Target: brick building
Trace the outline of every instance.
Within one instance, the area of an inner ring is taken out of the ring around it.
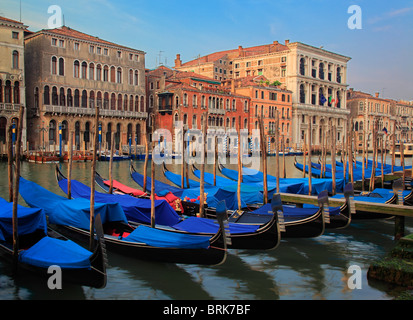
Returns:
[[[175,125],[179,120],[183,122],[184,128],[189,129],[200,129],[205,116],[209,129],[229,129],[238,127],[238,117],[242,117],[241,129],[249,129],[249,125],[248,121],[249,115],[250,97],[231,92],[229,89],[222,86],[221,82],[192,72],[178,72],[165,67],[160,67],[154,70],[147,71],[147,93],[149,110],[157,114],[156,121],[157,128],[163,128],[172,132]]]

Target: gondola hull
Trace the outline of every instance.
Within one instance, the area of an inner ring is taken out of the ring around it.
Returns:
[[[60,269],[61,275],[62,285],[71,284],[91,287],[96,288],[105,288],[107,281],[106,272],[101,270],[105,270],[105,261],[106,257],[104,256],[100,246],[90,258],[91,264],[91,268],[86,268],[74,269],[64,268]],[[45,286],[52,275],[49,270],[49,268],[43,268],[19,261],[17,265],[17,270],[13,270],[13,274],[17,276],[20,274],[27,274],[27,272],[44,279]],[[1,244],[0,245],[0,256],[11,265],[15,262],[13,260],[13,250]]]
[[[215,237],[211,239],[211,243],[209,249],[190,249],[168,248],[155,247],[147,245],[143,243],[137,243],[121,240],[117,237],[105,235],[105,243],[108,250],[131,258],[135,258],[141,260],[169,263],[194,264],[207,265],[218,265],[224,263],[226,259],[226,251],[224,242],[225,240],[221,231]],[[80,242],[87,243],[89,239],[89,232],[78,228],[68,226],[54,225],[53,228],[68,237]]]

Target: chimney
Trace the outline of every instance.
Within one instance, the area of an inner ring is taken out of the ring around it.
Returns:
[[[234,94],[235,92],[235,81],[233,78],[231,81],[231,94]]]
[[[182,62],[180,58],[180,54],[177,54],[176,56],[175,63],[175,67],[180,67],[182,66]]]
[[[239,57],[242,57],[243,55],[243,48],[244,47],[240,46],[238,48]]]
[[[376,92],[375,95],[376,98],[379,98],[379,92]]]
[[[288,46],[290,40],[285,40],[285,45]]]
[[[273,40],[273,45],[275,45],[279,44],[279,43],[276,39],[274,42]]]

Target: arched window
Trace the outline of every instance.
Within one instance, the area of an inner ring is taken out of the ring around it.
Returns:
[[[44,105],[50,105],[50,91],[49,86],[45,86],[44,88],[43,101]]]
[[[122,110],[122,96],[123,95],[119,94],[118,95],[117,110]]]
[[[57,87],[54,86],[52,89],[52,105],[57,106],[58,104],[58,96]]]
[[[19,83],[17,80],[14,84],[13,95],[13,100],[14,104],[20,104],[20,90]]]
[[[117,83],[122,83],[122,69],[119,67],[118,66],[117,73]]]
[[[109,109],[109,93],[107,92],[105,92],[104,95],[103,108],[105,109]]]
[[[133,95],[130,95],[129,104],[129,111],[133,112],[134,104],[134,99]]]
[[[135,70],[134,77],[134,83],[135,85],[139,85],[139,74],[138,70]]]
[[[72,91],[71,89],[67,89],[67,105],[68,107],[72,107],[73,106],[73,102]]]
[[[129,72],[129,85],[133,85],[134,77],[134,73],[132,69],[130,69]]]
[[[87,92],[88,91],[84,90],[82,92],[82,100],[81,107],[86,108],[87,108]]]
[[[74,105],[75,107],[79,107],[80,105],[80,93],[78,89],[75,90],[74,99]]]
[[[143,95],[140,99],[140,110],[138,111],[143,112],[145,111],[144,102],[144,98]]]
[[[19,69],[19,55],[18,51],[14,50],[12,54],[12,68],[15,69]]]
[[[90,63],[89,66],[89,78],[90,80],[94,80],[95,68],[94,64],[92,63]]]
[[[90,91],[89,98],[89,107],[91,108],[95,108],[95,95],[94,91]]]
[[[75,78],[79,78],[80,76],[80,66],[79,61],[75,60],[77,61],[74,61],[74,76]]]
[[[59,58],[59,74],[60,76],[64,76],[65,72],[64,74],[64,60],[63,58]]]
[[[97,101],[97,107],[102,108],[102,94],[99,90],[97,93],[97,98],[96,103]]]
[[[305,75],[305,60],[306,59],[302,58],[300,60],[300,75],[306,76]]]
[[[306,97],[305,98],[305,93],[304,84],[301,84],[300,87],[300,103],[305,103]]]
[[[324,63],[320,63],[319,66],[319,78],[323,80],[324,80]]]
[[[3,101],[3,86],[2,79],[0,79],[0,103],[4,102]]]
[[[337,82],[340,83],[341,83],[341,68],[339,67],[337,67]]]
[[[84,62],[82,64],[81,74],[83,79],[87,79],[87,64],[88,63]]]
[[[116,80],[116,71],[115,67],[112,66],[110,72],[111,72],[110,75],[110,81],[114,83]]]
[[[12,93],[11,84],[10,80],[8,80],[6,81],[5,90],[5,103],[12,103]]]
[[[104,66],[103,73],[103,80],[104,82],[108,82],[109,80],[109,70],[108,66]]]
[[[123,105],[123,110],[126,111],[128,110],[128,95],[125,94],[124,96]]]
[[[51,120],[49,123],[49,144],[54,144],[56,140],[56,124],[55,120]]]
[[[102,68],[100,64],[98,64],[96,68],[96,79],[97,81],[101,81],[102,77]]]
[[[60,88],[59,97],[59,105],[61,106],[65,106],[66,103],[64,88]]]
[[[54,55],[52,58],[51,65],[51,73],[52,75],[56,75],[57,73],[57,59]]]
[[[111,110],[116,110],[116,96],[113,92],[111,95],[111,104],[110,106]]]

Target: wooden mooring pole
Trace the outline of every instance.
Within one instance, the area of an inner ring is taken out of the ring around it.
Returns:
[[[99,107],[95,107],[95,127],[93,141],[93,155],[91,169],[91,184],[90,189],[91,187],[90,202],[90,232],[89,247],[90,251],[93,251],[94,241],[94,234],[95,214],[94,216],[95,208],[94,204],[95,200],[95,175],[96,171],[97,151],[98,145],[99,123]]]

